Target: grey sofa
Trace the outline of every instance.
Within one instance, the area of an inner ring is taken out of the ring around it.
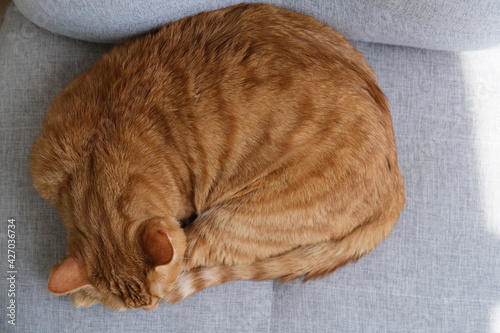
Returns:
[[[500,46],[479,51],[453,52],[353,41],[374,68],[392,109],[400,164],[406,183],[408,203],[394,231],[373,253],[323,279],[303,284],[298,281],[283,285],[277,282],[234,282],[204,291],[175,305],[164,303],[155,311],[114,312],[99,305],[86,309],[74,309],[68,297],[50,295],[46,287],[50,267],[64,257],[66,232],[56,211],[41,199],[31,186],[27,161],[32,142],[38,134],[49,103],[76,74],[89,67],[111,45],[90,43],[56,35],[33,24],[12,5],[6,15],[0,34],[1,203],[0,208],[0,332],[500,332]]]

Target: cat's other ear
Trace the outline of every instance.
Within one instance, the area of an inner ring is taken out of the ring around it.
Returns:
[[[80,261],[74,257],[70,256],[62,261],[60,265],[56,265],[52,268],[48,283],[48,290],[57,295],[67,294],[80,288],[90,284]]]
[[[143,245],[142,243],[143,250],[147,258],[151,260],[154,267],[169,264],[173,258],[174,250],[170,238],[167,232],[158,227],[159,226],[151,225],[146,227],[143,236]]]

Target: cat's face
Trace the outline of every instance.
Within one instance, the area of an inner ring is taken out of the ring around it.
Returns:
[[[150,310],[156,308],[159,302],[165,295],[169,288],[168,284],[163,284],[154,267],[136,267],[132,270],[121,263],[117,263],[110,271],[112,276],[105,276],[99,271],[94,271],[87,274],[89,279],[93,280],[92,282],[88,281],[86,285],[70,293],[71,300],[76,307],[88,307],[97,303],[101,303],[105,306],[114,310],[135,309],[142,308],[146,310]],[[169,270],[168,275],[175,276],[175,269],[166,266],[165,269]],[[126,272],[121,275],[120,272]]]
[[[99,302],[113,310],[136,309],[141,308],[147,310],[155,309],[160,301],[173,287],[178,276],[183,258],[185,243],[185,238],[182,231],[166,228],[160,223],[149,223],[145,230],[141,231],[137,241],[125,247],[121,246],[112,247],[105,250],[93,251],[82,241],[72,248],[79,246],[82,250],[75,255],[70,255],[59,264],[52,268],[48,284],[49,291],[58,295],[69,294],[75,306],[80,307],[88,307]]]
[[[87,275],[95,281],[86,284],[82,287],[70,293],[71,300],[76,307],[88,307],[97,303],[101,303],[107,307],[116,310],[133,309],[142,308],[148,310],[156,308],[160,299],[164,297],[160,290],[154,290],[155,281],[150,281],[146,276],[145,280],[139,273],[138,268],[134,275],[121,276],[117,272],[113,278],[100,276],[94,272]],[[140,272],[149,275],[154,275],[154,268],[144,271]],[[119,266],[115,270],[120,271]]]

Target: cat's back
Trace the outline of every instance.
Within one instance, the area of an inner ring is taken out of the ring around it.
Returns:
[[[116,145],[124,149],[134,149],[123,145],[124,136],[143,142],[159,135],[166,138],[169,151],[175,149],[190,172],[190,186],[195,187],[197,207],[207,207],[237,192],[261,189],[264,196],[274,196],[286,187],[290,205],[296,205],[310,190],[319,195],[337,190],[340,203],[348,192],[359,202],[382,189],[385,195],[395,188],[402,194],[402,182],[398,167],[390,113],[384,96],[378,87],[373,72],[359,52],[342,36],[313,18],[269,5],[239,5],[186,18],[117,47],[103,57],[95,66],[72,82],[52,106],[46,121],[64,129],[75,152],[89,151],[92,145]],[[76,165],[82,154],[70,155],[68,164]]]
[[[125,46],[144,54],[142,74],[157,69],[150,82],[144,80],[142,86],[145,90],[161,89],[156,110],[163,110],[167,120],[165,125],[172,141],[179,147],[192,147],[183,151],[193,173],[194,185],[197,189],[199,206],[208,206],[246,188],[243,192],[261,188],[265,196],[274,196],[285,186],[299,197],[310,191],[321,193],[335,189],[340,197],[349,192],[355,200],[364,200],[375,193],[394,191],[396,197],[404,196],[401,176],[398,167],[391,116],[385,97],[377,85],[374,73],[362,56],[344,37],[311,17],[268,5],[241,5],[202,14],[176,22],[147,37]]]

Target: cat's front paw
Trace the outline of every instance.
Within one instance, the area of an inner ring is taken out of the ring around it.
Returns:
[[[192,295],[198,291],[195,287],[192,278],[192,274],[185,272],[180,275],[173,290],[166,295],[164,299],[170,303],[176,303]]]

